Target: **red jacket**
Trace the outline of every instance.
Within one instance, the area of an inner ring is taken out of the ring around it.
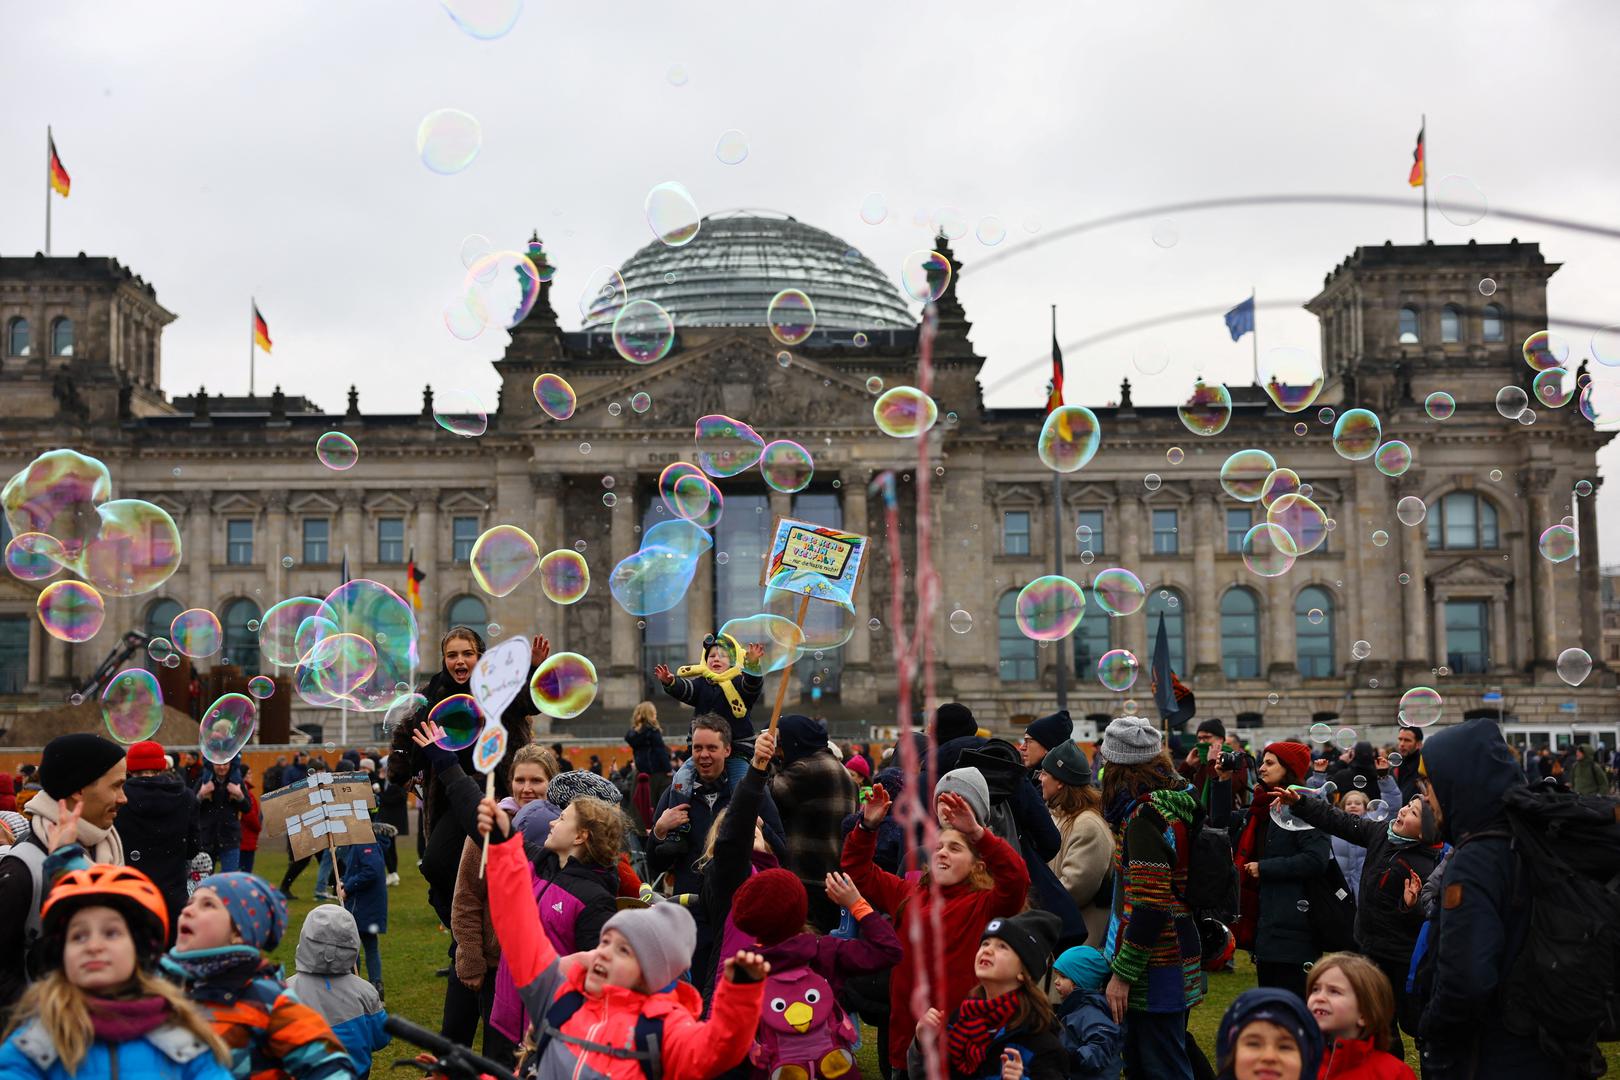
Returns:
[[[606,1046],[631,1047],[638,1016],[662,1017],[661,1056],[663,1080],[707,1080],[741,1064],[751,1043],[763,1003],[765,983],[734,983],[721,979],[715,989],[711,1019],[700,1022],[703,1002],[695,987],[682,980],[669,989],[649,994],[610,985],[596,998],[586,994],[582,1005],[561,1027],[562,1034]],[[572,958],[559,957],[544,931],[533,897],[529,865],[519,833],[505,842],[490,845],[487,872],[491,917],[504,959],[531,1015],[542,1014],[556,999],[572,991],[584,993],[585,967]],[[639,1061],[576,1048],[561,1039],[551,1039],[540,1062],[538,1075],[543,1078],[572,1077],[581,1080],[646,1080]]]
[[[1368,1039],[1340,1039],[1332,1045],[1324,1057],[1318,1073],[1318,1080],[1418,1080],[1413,1070],[1400,1059],[1386,1052],[1373,1049],[1372,1040]]]
[[[241,815],[242,833],[239,849],[245,852],[253,852],[257,850],[259,837],[262,827],[262,816],[259,798],[250,784],[244,782],[243,789],[249,804],[248,809]]]
[[[966,881],[942,890],[941,938],[933,947],[942,951],[945,976],[943,993],[937,985],[931,1006],[950,1016],[976,984],[973,961],[989,919],[1014,915],[1023,908],[1031,884],[1028,869],[1020,853],[986,830],[978,844],[978,854],[995,880],[991,890],[978,890]],[[876,867],[872,860],[878,834],[856,826],[845,839],[840,868],[849,875],[860,892],[874,907],[893,917],[904,955],[901,964],[892,972],[890,984],[891,1009],[889,1035],[891,1061],[902,1062],[914,1037],[917,1018],[910,1005],[917,967],[909,934],[911,925],[919,920],[925,941],[931,941],[930,890],[919,882],[909,882]]]

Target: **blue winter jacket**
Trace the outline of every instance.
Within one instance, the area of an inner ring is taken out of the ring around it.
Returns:
[[[295,953],[297,972],[286,983],[303,1003],[323,1016],[355,1065],[356,1074],[364,1075],[370,1068],[372,1054],[392,1041],[384,1026],[387,1016],[376,988],[355,973],[360,950],[358,931],[352,916],[331,904],[317,906],[306,916]]]
[[[380,835],[375,841],[344,847],[340,867],[345,898],[343,907],[351,913],[361,930],[368,933],[386,933],[388,920],[388,899],[386,883],[385,845],[392,841]]]
[[[15,1031],[0,1049],[0,1077],[51,1080],[116,1080],[121,1077],[131,1080],[231,1080],[232,1073],[218,1062],[205,1043],[180,1027],[168,1024],[141,1037],[113,1045],[97,1040],[91,1044],[86,1057],[72,1074],[65,1067],[39,1021],[33,1019]]]
[[[1119,1080],[1121,1075],[1124,1029],[1114,1021],[1103,991],[1076,988],[1055,1009],[1060,1025],[1060,1038],[1070,1060],[1069,1080]]]

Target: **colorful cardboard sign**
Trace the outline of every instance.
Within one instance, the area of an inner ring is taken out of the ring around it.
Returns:
[[[854,593],[864,569],[864,558],[868,537],[791,518],[778,518],[774,524],[772,547],[763,572],[761,583],[764,587],[808,596],[813,599],[836,603],[854,611]]]

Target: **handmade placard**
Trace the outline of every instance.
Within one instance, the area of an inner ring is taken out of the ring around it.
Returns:
[[[261,798],[262,833],[269,836],[287,835],[293,858],[305,858],[326,847],[375,841],[369,812],[375,802],[370,776],[364,772],[335,774],[324,771],[265,795]]]
[[[864,554],[869,537],[790,518],[779,518],[774,522],[772,548],[762,573],[761,585],[768,589],[781,590],[854,609],[854,593],[864,569]]]
[[[475,667],[469,681],[471,693],[485,717],[498,724],[502,713],[528,683],[531,643],[528,638],[519,636],[507,639],[484,653]]]

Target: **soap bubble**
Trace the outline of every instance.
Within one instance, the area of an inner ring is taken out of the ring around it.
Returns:
[[[1528,336],[1522,345],[1522,355],[1527,365],[1534,370],[1543,371],[1562,366],[1568,360],[1569,350],[1568,343],[1558,336],[1547,330],[1540,330]]]
[[[155,663],[162,663],[175,653],[171,643],[166,637],[152,637],[147,644],[147,654]]]
[[[1557,658],[1556,671],[1562,681],[1571,686],[1579,686],[1591,672],[1593,665],[1592,657],[1584,650],[1579,648],[1569,648],[1562,651]]]
[[[534,397],[544,412],[553,419],[561,421],[569,419],[574,413],[577,407],[577,395],[569,383],[561,376],[545,372],[536,378],[533,385]]]
[[[439,725],[445,734],[436,741],[438,745],[446,750],[457,751],[472,745],[485,724],[485,717],[473,696],[469,694],[458,694],[445,697],[429,710],[426,720]]]
[[[866,388],[868,392],[875,395],[881,393],[884,388],[884,381],[879,377],[874,375],[869,377],[866,381]]]
[[[286,667],[295,666],[308,650],[299,648],[298,634],[305,621],[313,617],[320,617],[335,630],[335,614],[322,599],[306,596],[295,596],[279,602],[271,607],[262,618],[258,632],[260,648],[266,658],[276,665]]]
[[[1268,578],[1280,576],[1291,569],[1297,556],[1297,551],[1294,541],[1281,526],[1268,523],[1259,523],[1248,530],[1242,542],[1242,555],[1245,565],[1255,574]]]
[[[1313,404],[1323,387],[1324,381],[1321,365],[1304,349],[1296,346],[1282,346],[1269,349],[1260,359],[1258,373],[1260,383],[1275,405],[1286,414],[1299,413]]]
[[[1144,487],[1149,491],[1154,491],[1159,490],[1162,485],[1162,479],[1159,474],[1150,472],[1143,477]]]
[[[1331,741],[1333,731],[1327,723],[1318,722],[1311,725],[1308,734],[1311,741],[1321,745]]]
[[[1435,185],[1434,200],[1438,210],[1451,224],[1465,227],[1478,223],[1487,214],[1488,204],[1486,197],[1477,184],[1467,177],[1453,174],[1444,176]]]
[[[1543,405],[1549,408],[1559,408],[1567,404],[1573,395],[1573,383],[1565,384],[1569,373],[1561,368],[1551,368],[1537,373],[1532,382],[1532,391],[1537,400]]]
[[[183,610],[171,621],[169,637],[176,651],[182,655],[193,658],[202,658],[214,655],[220,648],[222,641],[222,632],[219,620],[210,610],[199,608]]]
[[[1064,405],[1053,410],[1046,418],[1038,438],[1037,452],[1042,463],[1056,472],[1069,473],[1077,471],[1092,460],[1100,443],[1100,426],[1097,417],[1090,409],[1075,405]]]
[[[649,192],[644,203],[645,216],[652,233],[660,242],[669,247],[680,247],[686,245],[697,236],[701,227],[702,218],[691,195],[681,183],[668,181],[654,186]]]
[[[865,196],[859,207],[859,216],[864,223],[875,226],[882,224],[888,215],[888,209],[885,197],[880,193],[873,192]]]
[[[642,617],[671,609],[680,603],[696,572],[698,556],[712,548],[712,540],[703,529],[689,521],[676,520],[658,523],[645,533],[641,549],[616,564],[609,580],[609,591],[622,609],[633,616]]]
[[[402,724],[410,728],[414,726],[414,719],[418,713],[428,708],[428,699],[422,694],[407,691],[399,694],[385,711],[381,724],[384,734],[390,734]]]
[[[1496,408],[1500,415],[1507,419],[1518,419],[1525,411],[1528,406],[1529,399],[1526,393],[1522,388],[1515,386],[1503,386],[1496,395]]]
[[[720,413],[699,417],[695,426],[696,460],[699,467],[710,476],[724,478],[739,475],[759,462],[766,442],[750,425]]]
[[[258,710],[256,702],[250,697],[237,693],[228,693],[218,698],[203,715],[199,723],[199,746],[203,757],[212,764],[228,764],[236,758],[252,738],[257,728]]]
[[[825,651],[839,648],[852,637],[857,627],[856,615],[843,605],[835,603],[815,603],[810,606],[803,626],[805,651],[811,653],[819,661]],[[792,589],[767,588],[764,606],[768,612],[791,620],[796,618],[804,594]]]
[[[1259,449],[1247,449],[1237,451],[1227,458],[1220,471],[1219,482],[1228,495],[1243,502],[1254,502],[1260,499],[1269,478],[1276,469],[1276,461],[1269,452]]]
[[[1311,831],[1313,827],[1293,814],[1286,803],[1280,800],[1274,800],[1270,807],[1270,818],[1275,825],[1288,831]],[[1309,789],[1296,785],[1290,785],[1290,790],[1298,790],[1303,797],[1320,797]]]
[[[369,712],[383,712],[397,696],[394,686],[412,678],[421,665],[417,649],[418,625],[410,605],[389,587],[370,579],[358,578],[336,588],[324,601],[332,619],[318,615],[307,621],[317,625],[325,624],[300,654],[304,658],[323,639],[334,634],[358,635],[373,645],[377,660],[372,674],[349,692],[344,707]],[[302,698],[317,682],[316,673],[301,662],[295,687]]]
[[[1007,230],[1001,219],[993,215],[982,217],[975,230],[975,234],[980,243],[986,246],[997,246],[1005,239]]]
[[[100,705],[104,724],[110,735],[118,742],[127,745],[151,738],[161,726],[163,717],[161,692],[156,676],[140,667],[120,671],[109,680],[101,696]]]
[[[1139,669],[1139,664],[1135,655],[1127,649],[1115,649],[1109,651],[1099,658],[1097,665],[1098,680],[1106,689],[1116,692],[1122,692],[1129,689],[1135,682]]]
[[[951,630],[958,634],[965,634],[971,632],[973,625],[972,614],[964,609],[957,608],[951,612],[948,619],[948,624]]]
[[[1425,502],[1419,497],[1410,495],[1401,498],[1398,502],[1396,508],[1396,515],[1403,525],[1414,526],[1419,524],[1425,519],[1427,510]]]
[[[675,334],[674,320],[662,306],[648,299],[636,299],[628,302],[619,310],[612,323],[612,337],[615,349],[622,358],[630,362],[643,365],[653,363],[668,355],[674,344]]]
[[[441,0],[442,5],[460,29],[471,37],[481,40],[493,40],[501,37],[511,30],[522,11],[524,0]]]
[[[434,399],[434,420],[442,428],[455,434],[470,438],[484,434],[488,426],[487,414],[479,397],[472,391],[460,388],[453,388],[436,395]]]
[[[1367,659],[1371,655],[1372,647],[1370,642],[1363,640],[1358,640],[1352,644],[1351,652],[1353,659],[1358,661]]]
[[[908,296],[921,303],[930,303],[939,299],[949,285],[953,270],[950,261],[939,252],[926,249],[910,252],[901,263],[901,284]]]
[[[345,471],[353,467],[358,461],[359,453],[357,445],[351,437],[340,431],[330,431],[317,438],[317,460],[327,468],[334,471]]]
[[[1575,495],[1582,498],[1591,496],[1594,490],[1593,484],[1588,480],[1582,479],[1576,483],[1573,490]]]
[[[101,523],[95,508],[111,497],[111,479],[107,467],[100,461],[67,449],[59,449],[42,453],[27,466],[11,477],[0,492],[0,501],[14,537],[34,531],[56,538],[68,560],[77,559],[83,547],[95,534]]]
[[[1178,406],[1178,415],[1186,429],[1198,436],[1214,436],[1225,430],[1231,418],[1232,406],[1230,393],[1225,385],[1217,383],[1209,384],[1199,379],[1185,402]]]
[[[1381,444],[1374,457],[1376,467],[1384,476],[1397,477],[1406,473],[1411,466],[1413,458],[1411,449],[1408,444],[1400,440],[1391,440]]]
[[[1345,460],[1362,460],[1372,457],[1379,447],[1382,433],[1381,424],[1377,416],[1369,410],[1357,408],[1348,410],[1338,417],[1332,437],[1334,450]]]
[[[540,555],[537,544],[527,532],[513,525],[500,525],[488,529],[478,537],[472,548],[469,563],[475,581],[483,591],[497,597],[507,596],[521,585],[538,566]]]
[[[773,490],[786,493],[798,492],[807,487],[814,475],[814,461],[809,451],[799,444],[790,440],[783,439],[771,442],[765,446],[759,461],[760,470],[768,486]]]
[[[299,663],[297,675],[300,680],[320,695],[336,701],[346,700],[375,673],[378,660],[377,646],[373,641],[358,633],[339,633],[322,635]]]
[[[873,413],[877,425],[884,434],[897,438],[916,438],[931,429],[937,421],[938,409],[933,399],[916,388],[909,386],[895,386],[884,392],[874,404]]]
[[[1428,416],[1435,420],[1446,420],[1454,414],[1456,405],[1453,396],[1449,393],[1442,391],[1436,391],[1426,396],[1425,403],[1425,409]]]
[[[561,652],[553,654],[542,663],[530,681],[530,695],[535,706],[543,714],[558,719],[569,719],[577,716],[590,706],[597,696],[598,684],[596,669],[589,659],[578,653]]]
[[[60,542],[47,534],[30,532],[14,536],[7,544],[5,550],[6,567],[16,579],[30,582],[48,579],[61,571],[68,560]]]
[[[543,594],[554,603],[570,605],[583,598],[589,588],[590,578],[588,564],[582,555],[570,549],[559,549],[548,553],[539,561],[540,581]]]
[[[1124,616],[1133,614],[1141,608],[1146,599],[1146,589],[1137,575],[1127,569],[1115,567],[1103,570],[1096,575],[1092,583],[1092,591],[1099,607],[1109,615]]]
[[[674,462],[660,473],[659,484],[660,496],[666,508],[678,518],[698,524],[701,528],[710,528],[717,523],[723,508],[723,498],[718,488],[695,466],[686,462]]]
[[[1038,641],[1056,641],[1068,636],[1078,624],[1085,610],[1085,597],[1079,586],[1069,578],[1057,575],[1046,575],[1035,579],[1023,587],[1016,598],[1015,619],[1017,626],[1025,636]]]
[[[1559,524],[1548,528],[1541,533],[1538,542],[1538,547],[1542,556],[1552,563],[1562,563],[1575,556],[1579,549],[1575,530],[1566,524]]]
[[[1382,822],[1388,819],[1390,811],[1389,803],[1382,799],[1373,799],[1367,806],[1365,816],[1372,822]],[[1365,783],[1365,777],[1357,773],[1356,779]]]
[[[1268,508],[1278,499],[1285,495],[1301,492],[1301,481],[1299,475],[1294,470],[1287,468],[1278,468],[1268,475],[1261,489],[1260,500],[1263,507]]]
[[[1326,539],[1328,530],[1325,512],[1313,500],[1299,493],[1280,496],[1267,510],[1267,523],[1281,528],[1291,549],[1289,553],[1295,556],[1302,556],[1316,550]]]
[[[1166,460],[1169,465],[1178,465],[1185,459],[1185,452],[1179,447],[1170,447],[1166,452]]]
[[[1398,708],[1398,715],[1400,723],[1406,726],[1422,728],[1430,726],[1440,719],[1443,711],[1443,700],[1439,692],[1427,686],[1419,686],[1407,690],[1401,697]]]
[[[729,636],[744,646],[754,643],[763,644],[765,651],[759,662],[760,673],[769,674],[799,660],[804,652],[805,632],[791,619],[771,613],[761,613],[729,620],[720,629],[721,636]]]
[[[620,306],[627,296],[627,286],[616,267],[604,265],[596,268],[587,275],[577,302],[580,314],[587,319],[597,312],[611,310]]]
[[[807,340],[815,328],[816,316],[814,305],[806,293],[797,289],[783,289],[774,295],[767,309],[767,325],[774,338],[785,346],[796,346]]]
[[[722,163],[728,165],[739,165],[748,157],[749,149],[747,137],[741,130],[729,129],[722,133],[716,143],[715,156]]]
[[[274,679],[265,675],[258,675],[249,679],[248,686],[249,695],[258,700],[269,699],[274,694],[276,686]]]
[[[466,169],[478,155],[481,149],[482,135],[480,122],[473,116],[461,110],[452,108],[441,108],[428,112],[419,123],[417,134],[417,152],[424,165],[437,174],[451,175]]]

